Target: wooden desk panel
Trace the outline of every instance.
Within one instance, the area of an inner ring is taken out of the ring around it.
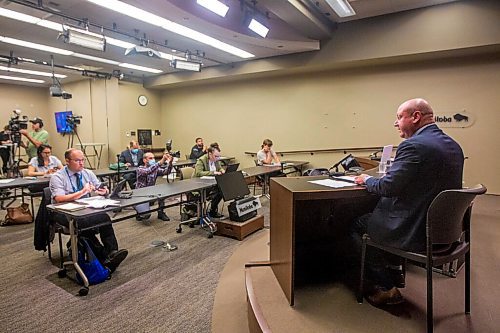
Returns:
[[[336,246],[341,246],[352,222],[356,217],[371,211],[379,199],[375,196],[368,193],[364,187],[359,186],[336,189],[309,183],[308,181],[326,178],[325,176],[317,177],[302,177],[272,178],[270,192],[271,196],[270,209],[271,226],[270,231],[270,259],[271,267],[290,304],[294,305],[294,289],[298,282],[308,282],[307,274],[317,269],[321,276],[322,267],[331,266]]]

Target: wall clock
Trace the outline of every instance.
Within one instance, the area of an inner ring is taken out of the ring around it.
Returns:
[[[138,99],[138,103],[142,106],[146,106],[148,102],[148,98],[144,95],[139,95]]]

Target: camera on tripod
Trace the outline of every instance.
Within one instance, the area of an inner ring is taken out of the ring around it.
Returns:
[[[28,127],[28,117],[26,116],[22,116],[21,118],[20,114],[23,111],[15,109],[17,110],[13,110],[8,126],[11,133],[11,138],[12,142],[17,144],[19,145],[21,141],[21,135],[20,130],[26,130]]]
[[[173,157],[180,158],[180,151],[172,152],[172,141],[171,139],[166,142],[166,147],[167,153]]]
[[[70,115],[68,115],[66,119],[66,122],[73,127],[77,126],[75,125],[80,125],[81,123],[82,116]]]

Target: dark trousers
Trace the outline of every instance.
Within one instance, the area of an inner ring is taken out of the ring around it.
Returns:
[[[367,247],[365,270],[367,279],[380,286],[388,290],[394,287],[394,282],[387,265],[400,265],[402,260],[398,257],[372,247]],[[367,228],[371,214],[365,214],[356,220],[351,229],[351,237],[354,243],[353,249],[354,259],[359,261],[361,257],[362,241],[362,236],[367,233]]]
[[[111,223],[106,225],[81,231],[78,231],[78,234],[87,238],[95,244],[99,243],[95,233],[99,233],[103,247],[97,247],[99,253],[95,253],[98,258],[102,261],[106,259],[111,252],[118,250],[118,245],[114,230]],[[106,214],[100,214],[80,220],[77,220],[77,230],[90,227],[105,222],[111,222],[110,217]],[[69,227],[69,223],[66,217],[62,214],[54,213],[53,217],[54,221],[64,226]]]
[[[0,156],[2,160],[2,170],[5,175],[7,172],[7,166],[9,159],[10,155],[10,151],[9,150],[4,148],[0,148]]]
[[[208,196],[211,202],[210,207],[210,213],[216,213],[218,210],[218,206],[222,199],[223,198],[222,193],[219,188],[218,188],[211,191]]]

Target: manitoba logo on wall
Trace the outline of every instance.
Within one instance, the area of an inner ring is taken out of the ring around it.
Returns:
[[[464,110],[464,111],[452,113],[436,114],[434,116],[435,123],[441,127],[452,128],[464,128],[469,127],[473,125],[475,121],[475,117],[469,113]]]

